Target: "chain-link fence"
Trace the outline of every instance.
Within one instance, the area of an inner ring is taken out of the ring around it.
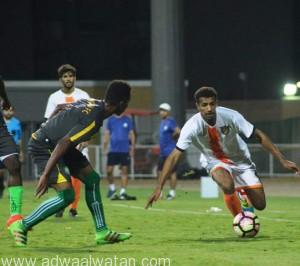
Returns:
[[[159,147],[156,145],[137,145],[134,158],[131,161],[130,172],[130,176],[132,179],[137,178],[155,178],[157,175],[157,169],[159,154]],[[284,169],[279,162],[277,162],[271,154],[264,150],[260,144],[248,144],[252,157],[252,159],[256,164],[259,175],[267,177],[293,176],[294,174]],[[97,145],[90,145],[89,148],[90,160],[95,169],[100,172],[105,176],[105,172],[107,155],[102,152],[101,146]],[[277,144],[277,145],[287,159],[294,161],[299,164],[300,152],[300,144]],[[189,169],[200,169],[199,159],[200,155],[199,151],[196,148],[192,147],[186,151],[184,170],[189,171]],[[118,167],[115,167],[115,176],[119,175],[119,171]]]

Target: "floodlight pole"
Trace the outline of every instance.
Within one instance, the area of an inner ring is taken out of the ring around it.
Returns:
[[[169,103],[172,107],[172,114],[180,126],[182,126],[185,120],[186,98],[186,90],[184,82],[184,58],[183,35],[183,0],[151,0],[151,73],[153,92],[153,107],[158,108],[159,104],[163,102]]]

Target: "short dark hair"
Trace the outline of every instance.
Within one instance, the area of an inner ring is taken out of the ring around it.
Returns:
[[[217,91],[212,87],[204,86],[196,90],[196,92],[194,94],[194,98],[196,102],[198,102],[200,97],[206,97],[204,98],[214,97],[216,100],[218,97]]]
[[[75,77],[76,75],[76,73],[77,71],[75,67],[69,64],[64,64],[60,66],[57,71],[58,73],[59,78],[60,78],[67,72],[72,72]]]
[[[105,95],[105,101],[110,103],[113,104],[117,104],[121,102],[122,101],[129,101],[130,99],[130,95],[131,89],[130,85],[126,82],[121,80],[113,80],[108,84]]]

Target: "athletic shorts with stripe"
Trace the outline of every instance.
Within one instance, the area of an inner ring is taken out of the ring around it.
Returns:
[[[10,156],[16,154],[16,156],[19,152],[18,151],[18,147],[14,141],[12,136],[8,132],[6,127],[2,125],[0,125],[0,169],[5,168],[3,161]]]
[[[262,188],[263,186],[259,177],[257,176],[255,164],[254,163],[250,165],[246,164],[230,164],[217,160],[214,161],[207,164],[207,171],[212,175],[214,171],[215,171],[220,168],[221,168],[229,172],[233,179],[236,190],[245,189],[249,189]]]
[[[71,179],[70,176],[71,175],[75,177],[78,170],[84,168],[90,164],[86,157],[79,151],[75,147],[68,149],[68,151],[58,163],[56,168],[50,173],[48,185],[50,186],[56,184],[63,183],[67,181],[70,182]],[[50,145],[43,141],[36,140],[31,138],[28,144],[28,150],[33,160],[33,163],[36,164],[38,172],[38,176],[39,178],[42,174],[51,155],[53,149]]]

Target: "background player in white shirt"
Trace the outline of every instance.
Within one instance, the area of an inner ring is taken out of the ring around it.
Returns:
[[[266,205],[265,195],[263,186],[259,178],[256,174],[256,170],[255,165],[252,161],[247,145],[242,137],[248,139],[252,137],[256,137],[263,147],[271,153],[282,165],[285,168],[295,172],[299,172],[298,166],[293,162],[287,160],[272,142],[267,135],[260,130],[256,128],[250,123],[238,112],[227,108],[217,106],[217,93],[215,89],[210,87],[202,87],[195,92],[194,97],[199,112],[189,119],[183,127],[178,141],[176,147],[168,158],[163,168],[158,185],[148,201],[146,208],[148,208],[154,201],[158,200],[162,189],[167,178],[174,168],[183,152],[193,143],[199,150],[207,160],[207,164],[206,168],[212,177],[224,192],[225,203],[233,216],[242,211],[241,204],[237,196],[236,191],[243,190],[247,196],[248,203],[258,210],[263,210]]]
[[[45,113],[44,117],[49,120],[49,118],[59,104],[72,103],[77,101],[81,99],[89,99],[90,97],[87,92],[75,87],[76,77],[76,68],[69,64],[64,64],[58,68],[58,76],[62,86],[62,88],[57,91],[53,93],[49,96]],[[75,198],[74,202],[70,206],[69,213],[71,217],[76,217],[78,213],[77,211],[78,203],[80,198],[81,182],[80,180],[72,177],[71,181],[75,192]],[[77,146],[77,149],[81,151],[88,159],[88,142],[83,142]],[[63,210],[55,215],[57,217],[63,217]]]

